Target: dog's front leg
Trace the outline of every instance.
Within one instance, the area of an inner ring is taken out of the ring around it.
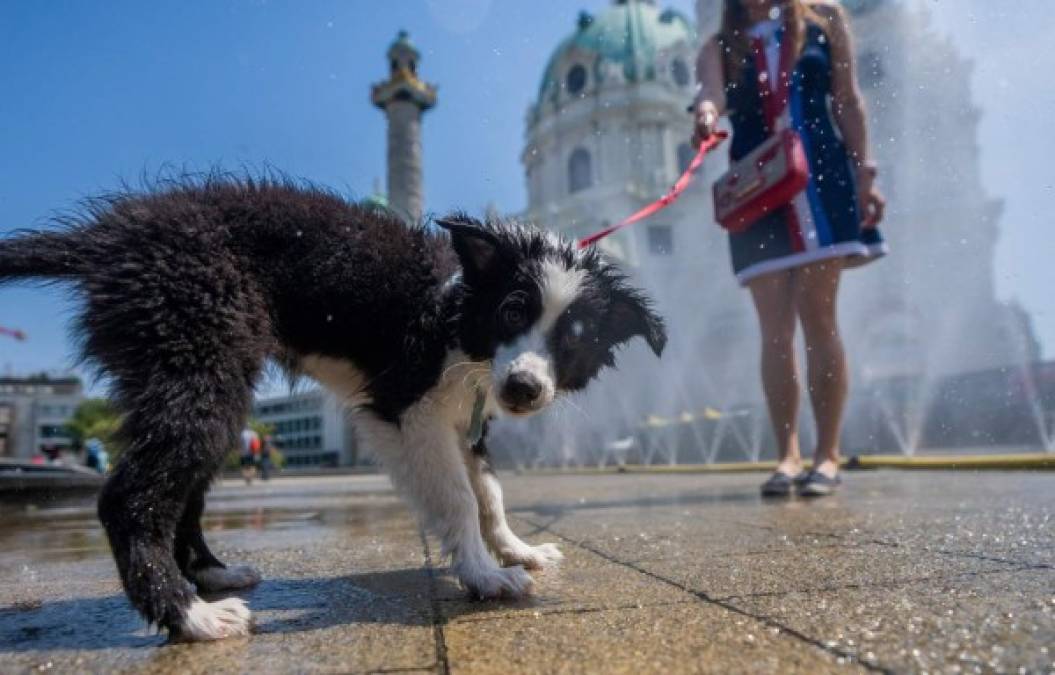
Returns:
[[[489,553],[481,534],[478,505],[464,460],[459,434],[439,416],[430,414],[428,410],[412,410],[403,416],[400,428],[368,414],[361,416],[359,427],[366,441],[380,456],[397,488],[415,505],[430,529],[441,538],[444,555],[452,555],[454,573],[470,592],[479,598],[520,597],[532,592],[533,580],[522,566],[502,568]]]
[[[481,526],[484,538],[505,565],[521,565],[528,569],[540,569],[555,565],[564,558],[555,544],[549,543],[533,546],[523,541],[511,530],[506,519],[501,486],[491,466],[484,438],[480,440],[466,455],[470,478],[478,503]]]

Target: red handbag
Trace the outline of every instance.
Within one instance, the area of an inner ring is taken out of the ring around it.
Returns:
[[[794,129],[785,128],[774,133],[755,149],[732,165],[728,171],[714,183],[713,192],[716,219],[722,227],[734,233],[743,231],[763,216],[777,209],[785,207],[808,186],[809,168],[802,139]],[[754,39],[753,49],[757,72],[766,76],[758,79],[768,129],[778,129],[778,123],[787,107],[789,83],[792,76],[792,40],[782,39],[781,60],[776,93],[771,91],[768,84],[768,67],[765,46],[760,39]]]
[[[731,232],[741,232],[763,216],[786,205],[808,186],[809,170],[803,143],[797,132],[791,129],[785,129],[769,138],[754,150],[733,165],[713,186],[713,194],[716,218],[721,226]]]

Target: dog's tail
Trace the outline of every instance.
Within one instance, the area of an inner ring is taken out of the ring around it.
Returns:
[[[25,279],[52,279],[57,280],[78,278],[84,270],[83,260],[75,248],[75,237],[73,232],[54,231],[56,232],[20,232],[13,236],[0,238],[0,284]]]

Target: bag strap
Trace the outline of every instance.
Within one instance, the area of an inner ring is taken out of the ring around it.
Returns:
[[[753,48],[759,88],[766,123],[770,137],[791,126],[788,110],[790,86],[794,70],[793,44],[783,27],[778,30],[780,61],[777,74],[776,91],[769,84],[768,60],[764,40],[758,37],[753,38]],[[799,216],[792,204],[788,203],[783,208],[788,227],[789,236],[795,250],[804,250],[805,246]]]
[[[772,135],[778,131],[778,124],[789,103],[790,82],[793,76],[794,65],[793,43],[787,38],[786,31],[783,27],[778,30],[780,60],[777,71],[777,80],[775,89],[770,83],[770,74],[765,40],[760,37],[753,37],[752,45],[759,89],[766,125]]]

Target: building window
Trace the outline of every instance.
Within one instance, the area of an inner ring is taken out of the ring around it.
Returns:
[[[677,58],[671,64],[671,71],[672,77],[676,85],[680,87],[685,87],[689,85],[690,81],[690,74],[689,69],[684,60]]]
[[[570,193],[575,193],[591,186],[592,182],[592,176],[591,157],[588,151],[583,148],[577,148],[572,153],[569,159],[568,167],[569,177],[569,189]]]
[[[66,438],[68,431],[65,426],[51,425],[43,425],[39,427],[39,436],[43,438]]]
[[[671,255],[673,250],[673,235],[672,228],[668,225],[653,225],[648,227],[648,245],[650,253],[657,255]]]
[[[690,144],[686,143],[682,143],[677,148],[677,162],[679,174],[684,173],[688,168],[695,156],[695,154]]]
[[[585,89],[587,81],[587,72],[585,67],[580,64],[575,64],[568,72],[566,78],[566,88],[569,93],[573,95],[578,95]]]

